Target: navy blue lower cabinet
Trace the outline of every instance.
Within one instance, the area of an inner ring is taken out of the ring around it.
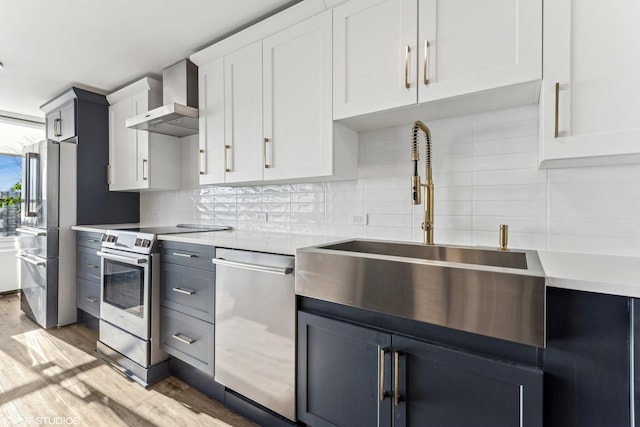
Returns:
[[[372,426],[417,427],[542,427],[542,371],[532,368],[483,357],[364,327],[303,312],[298,313],[298,418],[310,426],[368,427]]]
[[[630,298],[617,296],[547,287],[547,347],[544,353],[545,391],[545,427],[627,427],[632,425],[630,403],[632,376],[630,343],[632,323],[630,317]]]
[[[381,396],[381,377],[386,390],[390,390],[391,374],[391,359],[390,355],[391,335],[379,332],[366,328],[302,312],[298,312],[298,388],[297,411],[299,419],[310,426],[391,427],[391,400],[387,393]]]
[[[394,426],[427,427],[543,427],[542,401],[543,375],[541,370],[483,357],[394,335],[392,339],[394,366],[393,392],[394,408]]]

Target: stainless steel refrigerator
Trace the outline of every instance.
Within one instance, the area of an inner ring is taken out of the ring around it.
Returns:
[[[23,151],[23,170],[21,216],[21,226],[17,230],[19,234],[19,250],[17,256],[20,260],[21,300],[21,309],[32,319],[44,328],[63,325],[75,322],[76,316],[76,303],[74,234],[70,228],[76,221],[76,144],[49,140],[45,140],[27,147]]]

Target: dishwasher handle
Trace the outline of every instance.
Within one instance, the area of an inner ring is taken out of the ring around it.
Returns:
[[[213,258],[212,262],[217,265],[225,266],[260,272],[276,274],[281,275],[286,275],[290,274],[295,270],[291,267],[276,267],[257,264],[241,262],[237,261],[233,261],[222,258]]]

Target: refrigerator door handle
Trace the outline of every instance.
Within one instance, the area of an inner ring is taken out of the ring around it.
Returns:
[[[16,258],[17,258],[29,264],[36,266],[46,266],[46,260],[36,259],[32,259],[28,257],[23,253],[15,254]]]
[[[27,234],[38,237],[46,236],[47,234],[46,230],[36,230],[25,228],[16,228],[17,233]]]
[[[37,176],[39,167],[37,163],[39,161],[39,157],[38,153],[28,152],[25,155],[25,178],[26,182],[24,183],[25,217],[37,217],[37,200],[34,200],[33,189],[36,193],[35,198],[38,192],[37,188],[32,188],[34,184],[38,186],[38,181],[39,177]],[[32,204],[35,205],[36,210],[32,210]]]

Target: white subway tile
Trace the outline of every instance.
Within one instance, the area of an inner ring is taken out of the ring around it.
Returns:
[[[412,206],[409,201],[405,202],[371,202],[365,201],[365,213],[372,214],[406,214],[410,215],[412,210]]]
[[[473,200],[473,187],[469,186],[467,187],[440,187],[434,188],[434,198],[436,203],[447,201],[469,201]]]
[[[473,215],[476,216],[482,215],[486,216],[523,217],[545,217],[547,212],[547,203],[544,201],[526,201],[473,201]]]
[[[291,191],[291,185],[289,184],[284,184],[278,185],[271,184],[267,185],[263,185],[263,193],[287,193]]]
[[[611,255],[630,256],[640,256],[640,239],[635,238],[615,237],[589,236],[581,235],[550,234],[548,237],[549,241],[548,250],[553,251],[566,252],[590,253]]]
[[[300,193],[293,192],[291,195],[291,203],[324,203],[324,192],[310,192],[304,193],[300,192]]]
[[[433,180],[436,188],[447,187],[467,187],[473,185],[473,172],[469,171],[470,172],[461,172],[440,174],[434,173]],[[424,182],[424,178],[422,181]]]
[[[434,215],[434,225],[436,231],[441,230],[469,230],[469,231],[473,229],[473,217],[469,215],[452,216],[446,215]],[[419,228],[423,218],[419,217],[416,217],[417,222],[413,225]]]
[[[474,127],[483,127],[498,126],[505,123],[522,121],[524,120],[528,121],[535,120],[537,123],[538,117],[538,105],[529,105],[527,106],[517,107],[509,109],[486,112],[487,113],[480,113],[473,116],[473,123]]]
[[[546,250],[547,246],[546,234],[524,233],[517,233],[509,232],[509,241],[508,248],[514,249]],[[499,233],[495,233],[483,231],[473,231],[473,244],[476,246],[499,248]]]
[[[631,201],[636,200],[640,202],[640,181],[627,181],[623,182],[605,182],[555,183],[549,184],[549,200],[568,200],[615,201]]]
[[[549,218],[549,234],[581,235],[619,237],[623,237],[640,239],[640,221],[636,218],[609,218],[605,220],[596,218],[556,217]]]
[[[301,193],[320,192],[324,192],[324,183],[303,183],[301,184],[291,184],[291,193]]]
[[[291,213],[290,219],[292,223],[303,224],[319,224],[323,225],[325,222],[325,217],[324,213]]]
[[[377,227],[413,227],[412,216],[408,214],[403,215],[383,214],[368,214],[368,226]]]
[[[377,227],[367,226],[364,230],[364,237],[368,239],[377,239],[403,241],[407,241],[411,240],[412,236],[412,232],[410,227]]]
[[[294,232],[292,228],[290,223],[286,222],[279,223],[271,222],[261,222],[261,231],[276,233],[292,233]]]
[[[532,169],[537,168],[538,160],[537,153],[510,153],[508,154],[500,154],[494,155],[478,156],[473,159],[473,171],[498,170],[513,170]]]
[[[639,219],[640,215],[640,204],[637,200],[627,201],[603,201],[595,202],[587,200],[578,200],[574,201],[549,201],[549,218],[559,217],[580,218],[598,218],[603,220],[603,227],[607,219],[622,218]]]
[[[268,222],[289,223],[291,222],[292,218],[291,214],[287,213],[283,213],[271,212],[267,214],[267,220]]]
[[[632,165],[620,165],[593,167],[554,169],[549,169],[549,183],[573,183],[606,182],[640,182],[640,164],[634,164]]]
[[[267,192],[262,194],[262,201],[266,203],[289,203],[291,200],[291,195],[289,192],[281,193],[273,193]]]
[[[525,185],[506,185],[484,186],[478,186],[473,188],[473,199],[476,201],[515,201],[519,200],[530,201],[545,201],[547,197],[547,187],[543,184],[529,184]]]
[[[515,169],[513,170],[503,170],[481,171],[473,172],[473,186],[492,185],[519,184],[547,184],[547,170],[531,169],[525,169],[519,170]]]
[[[367,192],[365,197],[367,202],[408,202],[411,200],[411,190],[408,179],[403,187],[395,189],[377,190],[371,190]]]
[[[547,233],[547,218],[544,216],[534,217],[524,216],[526,217],[510,216],[473,216],[473,229],[479,231],[485,231],[492,232],[498,235],[501,224],[507,224],[509,227],[509,233],[530,233],[543,234]]]
[[[481,156],[514,153],[529,153],[537,158],[538,152],[538,140],[537,136],[527,136],[525,137],[508,138],[496,140],[485,140],[473,142],[473,156]]]
[[[334,192],[354,192],[363,191],[364,186],[362,180],[352,180],[350,181],[345,181],[329,182],[325,183],[325,190],[327,193]]]
[[[325,235],[325,229],[324,224],[308,224],[292,223],[290,227],[290,232],[294,234],[319,235]]]
[[[291,203],[291,213],[307,213],[316,214],[325,212],[325,204],[321,203]]]
[[[453,216],[469,216],[473,214],[473,202],[469,201],[448,201],[444,202],[441,202],[434,206],[434,215]]]
[[[271,204],[265,204],[265,206],[264,207],[262,203],[244,203],[240,204],[236,204],[236,210],[239,212],[257,212],[268,211],[267,208]],[[290,205],[286,204],[287,208]]]
[[[257,206],[261,206],[260,207],[259,211],[270,212],[290,212],[291,207],[291,203],[263,203]]]
[[[538,132],[538,121],[535,119],[510,122],[506,122],[501,124],[497,124],[493,126],[474,126],[473,137],[474,141],[491,140],[530,136],[536,136]]]
[[[327,221],[326,228],[326,236],[335,236],[341,238],[364,238],[364,226],[355,226],[340,224],[334,224]]]
[[[250,195],[261,194],[262,192],[262,187],[260,186],[246,186],[244,187],[238,187],[237,186],[236,191],[239,196],[242,195]]]
[[[217,194],[215,195],[222,194],[236,194],[236,188],[234,187],[229,187],[219,186],[213,187],[204,187],[202,188],[213,193],[208,193],[211,194]]]

